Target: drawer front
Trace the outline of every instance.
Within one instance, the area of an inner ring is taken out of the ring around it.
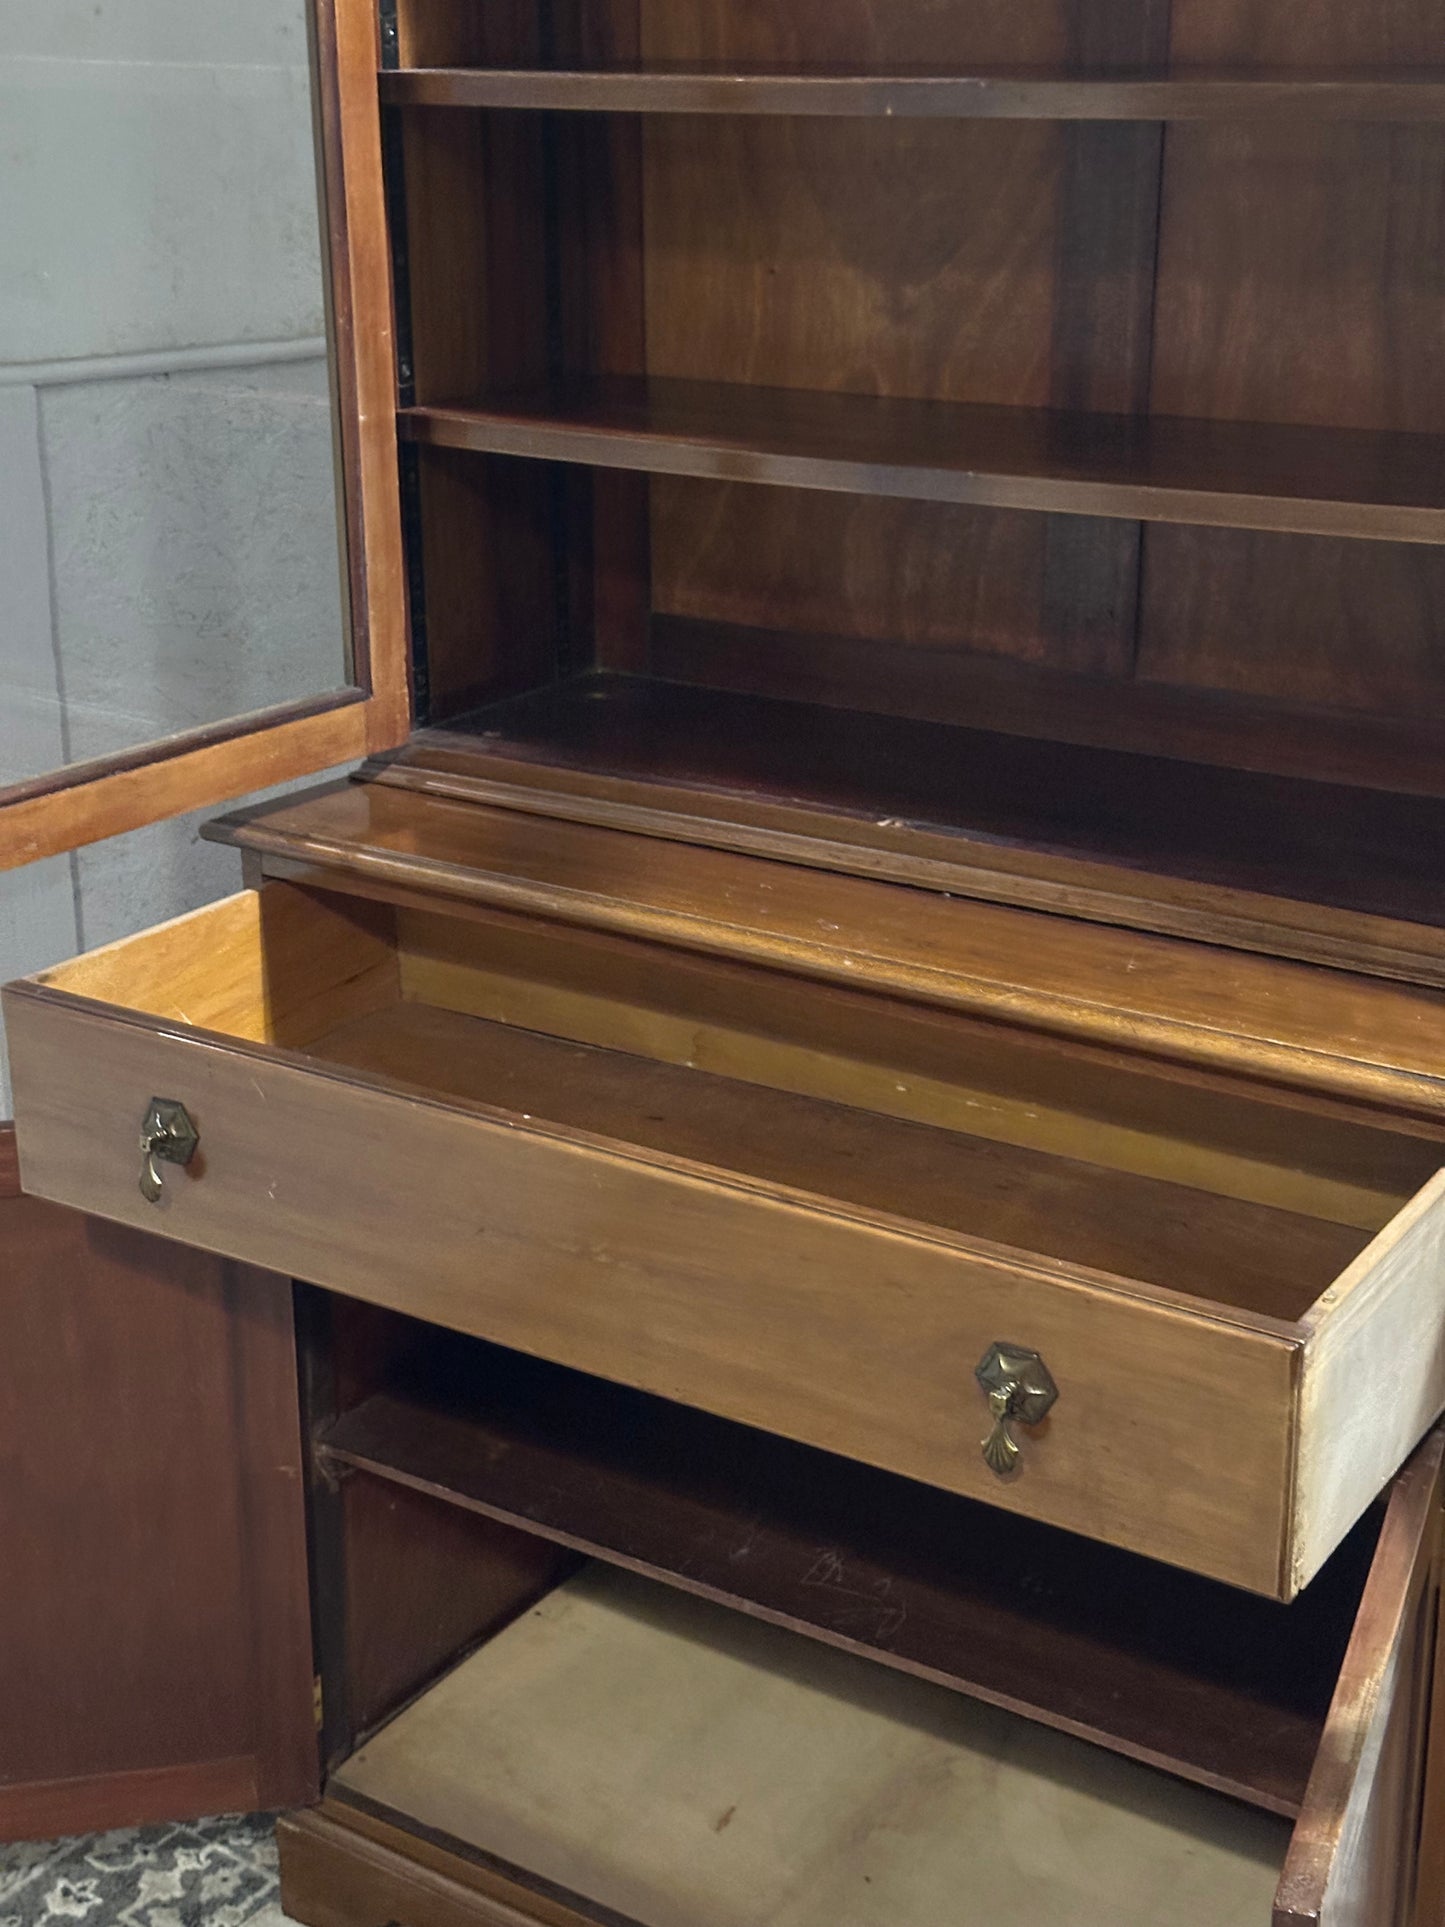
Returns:
[[[361,1082],[269,1047],[235,1043],[27,985],[6,993],[24,1182],[31,1191],[780,1433],[1264,1592],[1283,1585],[1299,1348],[1296,1340],[1053,1261],[1031,1260],[801,1198],[782,1189]],[[998,1478],[980,1449],[990,1418],[973,1369],[995,1340],[1038,1350],[1060,1388],[1057,1406],[1039,1426],[1020,1428],[1021,1462],[1012,1477]],[[189,1169],[169,1168],[159,1205],[139,1190],[139,1126],[153,1096],[182,1101],[198,1127],[201,1145]]]

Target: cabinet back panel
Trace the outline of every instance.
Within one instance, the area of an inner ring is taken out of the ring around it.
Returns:
[[[1437,432],[1445,425],[1445,366],[1438,324],[1445,284],[1445,130],[1429,127],[1248,127],[1224,125],[1170,128],[1162,200],[1151,406],[1160,412]],[[1158,527],[1147,532],[1138,674],[1150,680],[1375,713],[1438,714],[1445,704],[1445,554],[1435,549]],[[1302,9],[1326,37],[1294,52],[1313,61],[1391,57],[1398,50],[1380,43],[1361,51],[1356,34],[1334,33],[1319,6]],[[1196,58],[1249,54],[1241,23],[1233,44],[1192,36],[1181,50]],[[1286,58],[1291,44],[1275,37],[1271,56]]]
[[[1389,5],[1359,6],[1348,0],[1293,0],[1285,7],[1276,0],[1171,0],[1171,52],[1178,63],[1258,66],[1263,69],[1296,66],[1430,64],[1440,59],[1440,20],[1438,0],[1389,0]]]
[[[1079,531],[1102,538],[1109,526],[1081,519],[674,478],[656,478],[652,484],[652,606],[654,614],[811,636],[900,642],[942,652],[962,650],[1092,673],[1122,672],[1129,663],[1114,604],[1066,598],[1057,580],[1060,556],[1076,547]],[[653,634],[652,665],[659,673],[696,679],[663,622]],[[859,707],[874,707],[870,690],[859,684],[854,699]]]
[[[646,365],[655,374],[1036,406],[1055,404],[1126,410],[1144,405],[1159,136],[1157,128],[1023,123],[988,125],[656,118],[645,127]],[[1139,532],[1133,525],[1080,522],[1065,530],[1040,518],[862,499],[843,510],[816,497],[762,498],[736,485],[654,482],[651,536],[657,609],[778,628],[794,626],[787,562],[814,564],[813,616],[796,626],[858,635],[875,607],[874,636],[917,634],[1062,667],[1124,673],[1132,657]],[[654,59],[1069,63],[1156,58],[1162,50],[1160,9],[1113,4],[943,9],[926,4],[803,8],[765,0],[737,9],[706,0],[676,8],[650,0],[643,13],[643,49]],[[700,526],[713,566],[699,579],[694,513],[705,501]],[[926,547],[931,561],[900,580],[899,556],[920,560]],[[742,595],[752,612],[728,614]]]
[[[1049,400],[1056,253],[1064,154],[1063,129],[1040,121],[1002,124],[657,116],[644,129],[648,367],[653,375],[1040,406]]]

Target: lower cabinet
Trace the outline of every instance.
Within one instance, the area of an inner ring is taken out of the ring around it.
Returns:
[[[239,1809],[284,1807],[314,1798],[317,1786],[311,1625],[290,1282],[197,1250],[18,1194],[11,1133],[0,1125],[0,1842],[53,1837]]]
[[[333,1760],[322,1804],[281,1822],[283,1904],[305,1927],[450,1927],[465,1922],[611,1927],[974,1927],[1009,1919],[1035,1927],[1267,1927],[1421,1927],[1439,1920],[1427,1743],[1439,1589],[1443,1432],[1433,1433],[1307,1591],[1287,1606],[489,1345],[367,1314],[361,1375],[344,1363],[316,1420],[317,1540],[340,1590],[328,1600]],[[452,1561],[443,1637],[435,1603],[438,1556]],[[393,1636],[389,1682],[378,1694],[376,1644],[380,1628]],[[331,1329],[345,1333],[355,1309],[339,1305]]]

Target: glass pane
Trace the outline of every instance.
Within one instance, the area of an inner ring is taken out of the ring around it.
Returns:
[[[0,419],[0,787],[270,707],[336,691],[348,680],[305,0],[44,0],[0,0]]]

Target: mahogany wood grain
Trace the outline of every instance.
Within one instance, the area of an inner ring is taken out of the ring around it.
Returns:
[[[250,1754],[177,1766],[93,1774],[82,1772],[56,1780],[27,1782],[0,1788],[0,1842],[50,1841],[70,1836],[107,1832],[116,1827],[152,1827],[183,1820],[252,1810],[259,1804],[255,1761]]]
[[[344,1636],[345,1702],[355,1745],[462,1656],[529,1606],[576,1563],[565,1549],[503,1523],[467,1515],[427,1494],[367,1478],[342,1477],[340,1494],[344,1593],[331,1609],[340,1611]]]
[[[520,1872],[433,1838],[414,1821],[372,1812],[357,1797],[324,1799],[319,1807],[281,1817],[278,1826],[282,1906],[289,1917],[313,1927],[393,1927],[402,1920],[424,1927],[642,1927],[637,1923],[527,1880]]]
[[[1413,756],[1402,736],[1439,729],[1445,704],[1438,668],[1445,580],[1439,553],[1418,545],[1368,544],[1250,532],[1199,533],[1158,527],[1150,531],[1138,690],[1193,704],[1203,715],[1218,698],[1258,700],[1278,709],[1277,735],[1293,745],[1287,753],[1310,762],[1303,773],[1329,780],[1342,766],[1325,745],[1312,743],[1311,709],[1335,716],[1344,766],[1380,747],[1378,766],[1396,786],[1429,794],[1436,787],[1427,756]],[[1359,749],[1349,748],[1351,717]]]
[[[423,734],[381,772],[381,780],[629,829],[982,896],[1441,984],[1435,870],[1445,849],[1445,807],[1433,798],[1243,771],[1020,732],[1002,732],[672,682],[580,677]],[[903,679],[887,709],[915,708]],[[787,656],[758,680],[784,683]],[[747,656],[725,672],[749,681]]]
[[[483,8],[458,9],[447,0],[396,0],[396,58],[402,66],[527,64],[541,58],[543,10],[522,0],[500,0]]]
[[[541,126],[525,116],[456,117],[421,110],[402,119],[392,200],[405,208],[407,388],[423,403],[491,382],[544,379],[548,370],[548,273],[542,221],[547,166]],[[420,526],[412,531],[412,566],[425,580],[424,617],[430,703],[437,713],[550,675],[558,643],[552,586],[558,558],[549,518],[549,479],[532,465],[466,462],[439,450],[427,452],[418,463]],[[515,12],[488,8],[468,32],[496,58],[535,52],[538,27]]]
[[[1072,122],[1063,128],[1054,253],[1048,403],[1053,410],[1138,415],[1147,407],[1151,359],[1163,129],[1143,121],[1108,124]],[[1137,523],[1064,514],[1052,515],[1044,533],[1042,599],[1049,660],[1128,674],[1135,658],[1142,529]],[[1086,0],[1067,9],[1065,25],[1069,65],[1085,75],[1155,64],[1168,56],[1169,0]]]
[[[1445,383],[1432,349],[1433,280],[1427,256],[1439,220],[1445,128],[1336,127],[1327,131],[1272,125],[1181,128],[1171,136],[1162,218],[1152,406],[1161,413],[1237,421],[1307,424],[1367,432],[1408,429],[1438,434],[1445,425]]]
[[[0,1341],[8,1364],[0,1388],[0,1522],[7,1551],[0,1606],[0,1838],[35,1838],[307,1800],[318,1784],[290,1288],[280,1279],[24,1197],[0,1198]]]
[[[318,158],[327,210],[326,282],[337,403],[336,418],[349,590],[348,661],[357,689],[326,693],[69,768],[32,783],[0,791],[0,871],[392,747],[403,741],[410,725],[409,654],[400,531],[391,337],[391,274],[377,127],[377,31],[374,9],[363,0],[318,0],[312,12],[318,121]]]
[[[1436,121],[1445,120],[1445,78],[1419,70],[1376,76],[1343,69],[1336,72],[1164,71],[1085,77],[1066,71],[1001,70],[992,72],[793,71],[724,64],[646,64],[584,68],[435,67],[394,70],[381,75],[382,99],[396,104],[610,113],[677,113],[1102,120],[1113,121],[1214,119]]]
[[[548,121],[555,198],[556,366],[570,375],[642,375],[647,367],[647,319],[644,280],[643,130],[635,116],[574,119],[551,116]],[[568,570],[562,589],[566,608],[568,661],[642,667],[647,659],[650,563],[649,480],[639,474],[573,469],[556,481],[570,523],[566,543]],[[640,0],[584,0],[584,4],[554,10],[549,45],[552,61],[590,65],[637,58],[641,45]]]
[[[359,1468],[601,1558],[1028,1715],[1287,1815],[1298,1811],[1370,1558],[1376,1526],[1366,1522],[1297,1603],[1288,1609],[674,1406],[457,1340],[447,1353],[428,1359],[427,1377],[376,1395],[340,1418],[320,1442],[323,1462]]]
[[[309,12],[316,79],[318,156],[329,245],[325,257],[328,333],[332,345],[352,653],[357,677],[369,694],[366,709],[370,748],[380,750],[403,740],[411,724],[410,655],[396,439],[387,409],[395,394],[391,251],[385,202],[376,75],[380,60],[378,11],[365,0],[317,0]]]
[[[317,1459],[315,1441],[345,1407],[405,1372],[434,1336],[429,1329],[367,1305],[297,1285],[296,1300],[303,1425],[307,1439],[308,1507],[322,1752],[328,1773],[373,1729],[576,1563],[554,1547],[483,1519],[467,1519],[421,1494],[345,1476]]]
[[[1172,128],[1162,203],[1153,408],[1237,419],[1433,431],[1445,417],[1445,388],[1434,349],[1442,139],[1439,127],[1387,125],[1314,129],[1275,122]],[[1184,688],[1219,688],[1378,712],[1439,716],[1445,695],[1439,667],[1438,613],[1445,582],[1434,554],[1160,528],[1147,533],[1140,675]],[[1303,61],[1422,71],[1440,52],[1438,12],[1424,0],[1366,11],[1319,0],[1275,10],[1251,0],[1180,0],[1173,10],[1173,57],[1182,62],[1245,61],[1266,77]]]
[[[17,1145],[13,1125],[0,1123],[0,1201],[6,1201],[18,1197],[21,1193]]]
[[[643,478],[652,499],[651,624],[647,665],[660,675],[685,681],[731,680],[690,673],[690,652],[679,625],[731,636],[741,662],[747,662],[747,636],[788,636],[793,650],[826,649],[829,636],[849,637],[864,661],[879,664],[888,653],[887,638],[929,650],[941,664],[964,649],[1075,674],[1097,674],[1107,689],[1120,687],[1107,673],[1123,660],[1104,633],[1069,619],[1057,596],[1052,612],[1045,594],[1045,567],[1062,529],[1088,518],[1037,518],[1001,510],[822,491],[781,489],[679,477]],[[842,699],[851,707],[873,707],[875,679],[862,672]]]
[[[400,410],[400,431],[409,440],[488,453],[687,475],[1020,509],[1436,544],[1445,539],[1441,444],[1434,435],[1300,425],[1086,414],[660,378],[607,377],[573,385],[499,393]]]
[[[1427,1707],[1428,1729],[1425,1734],[1420,1813],[1420,1835],[1415,1860],[1414,1914],[1409,1927],[1437,1927],[1445,1917],[1445,1688],[1445,1645],[1441,1636],[1445,1607],[1445,1577],[1438,1569],[1428,1590],[1432,1593],[1435,1627],[1432,1652],[1427,1628],[1416,1685]],[[1421,1608],[1426,1615],[1433,1610],[1428,1597]]]
[[[789,127],[736,123],[719,132],[648,119],[649,367],[654,374],[992,404],[1131,410],[1141,405],[1148,358],[1158,134],[1147,127]],[[1138,530],[1076,518],[1041,519],[1015,511],[855,496],[844,501],[653,477],[653,604],[717,619],[751,596],[763,625],[867,630],[870,609],[882,601],[892,612],[872,633],[987,634],[998,653],[1118,674],[1131,659]],[[906,5],[866,9],[868,64],[903,72],[959,73],[1004,63],[1063,74],[1144,65],[1164,52],[1159,6],[1046,4],[956,11]],[[858,68],[860,25],[827,8],[693,4],[651,10],[644,49],[649,63],[715,63],[821,73]],[[1091,250],[1108,256],[1108,276],[1092,271]]]
[[[1428,1729],[1441,1556],[1442,1476],[1445,1440],[1438,1431],[1424,1443],[1399,1478],[1329,1713],[1326,1742],[1319,1754],[1282,1876],[1274,1914],[1277,1927],[1412,1927],[1421,1797]]]
[[[139,828],[156,821],[363,757],[372,749],[401,742],[406,731],[379,732],[373,728],[366,700],[350,691],[335,700],[307,701],[291,714],[262,715],[194,740],[185,735],[117,760],[116,764],[77,765],[58,780],[17,787],[14,797],[0,791],[0,872]]]
[[[1175,60],[1190,65],[1201,62],[1245,63],[1264,76],[1295,66],[1339,63],[1361,68],[1403,70],[1428,69],[1440,52],[1438,12],[1433,0],[1401,0],[1385,9],[1362,9],[1337,4],[1335,0],[1305,0],[1285,10],[1268,0],[1172,0],[1172,47]]]
[[[1445,722],[1427,713],[1407,713],[1360,687],[1358,704],[1342,686],[1338,706],[1306,708],[1284,695],[1217,688],[1208,691],[1160,681],[1078,673],[1043,661],[992,654],[989,606],[980,599],[964,610],[965,633],[890,634],[887,605],[879,604],[875,623],[841,635],[693,619],[682,613],[652,617],[652,660],[668,679],[720,689],[1102,748],[1423,796],[1445,796]],[[1314,541],[1320,624],[1347,621],[1351,601],[1335,562],[1370,555],[1369,545],[1331,543]],[[1004,597],[1010,591],[984,567],[959,583],[960,597],[973,588]],[[740,619],[757,607],[744,581],[736,586]],[[817,495],[811,501],[846,510],[852,498]],[[918,557],[906,551],[895,558],[900,571],[913,569]],[[1264,636],[1255,660],[1264,668],[1270,654]],[[1416,546],[1409,555],[1426,562],[1431,552]],[[946,557],[947,525],[936,530]]]

